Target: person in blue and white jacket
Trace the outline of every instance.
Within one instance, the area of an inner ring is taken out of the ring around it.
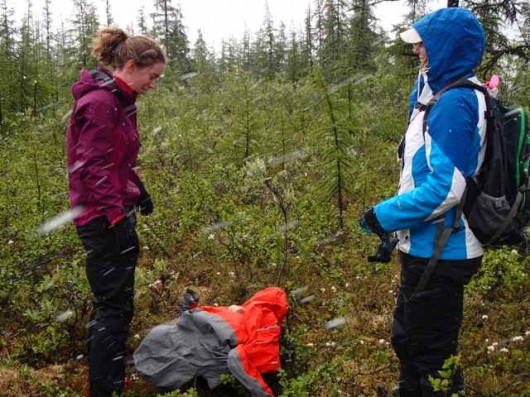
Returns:
[[[439,221],[448,226],[454,224],[456,208],[464,193],[467,178],[477,174],[484,158],[485,150],[485,98],[481,92],[468,88],[454,88],[443,93],[428,114],[425,132],[423,126],[425,111],[421,107],[449,83],[466,78],[479,84],[473,70],[480,64],[485,48],[485,36],[481,24],[470,11],[460,8],[447,8],[430,13],[412,25],[411,29],[400,34],[405,42],[415,44],[414,51],[420,57],[421,71],[413,91],[415,106],[410,109],[409,125],[405,136],[399,189],[397,195],[364,212],[361,217],[361,225],[364,230],[381,235],[397,231],[400,261],[402,266],[400,287],[392,330],[392,344],[400,362],[400,383],[394,394],[398,396],[438,396],[445,395],[433,390],[428,376],[440,377],[438,373],[447,357],[457,354],[458,337],[463,313],[463,287],[480,266],[483,253],[483,248],[468,226],[464,215],[460,222],[460,226],[449,238],[441,253],[439,262],[423,293],[416,299],[410,299],[434,251]],[[453,377],[452,394],[463,390],[463,373],[459,369]]]

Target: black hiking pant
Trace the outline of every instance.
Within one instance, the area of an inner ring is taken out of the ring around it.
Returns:
[[[86,272],[93,296],[92,300],[93,306],[88,327],[87,345],[88,351],[90,391],[92,397],[108,397],[115,393],[120,394],[123,390],[125,370],[125,346],[134,309],[134,276],[139,250],[138,240],[135,231],[133,236],[136,242],[133,248],[124,252],[120,252],[115,235],[109,228],[109,224],[105,217],[101,217],[94,220],[85,225],[77,227],[78,234],[87,252],[86,265]]]
[[[400,252],[401,269],[401,283],[397,299],[392,330],[392,345],[400,362],[400,373],[399,396],[419,397],[446,396],[441,392],[434,392],[428,379],[430,375],[439,379],[439,373],[446,359],[458,353],[458,338],[463,316],[463,290],[465,285],[480,266],[481,258],[458,261],[439,261],[435,271],[422,293],[413,298],[411,298],[427,264],[428,259],[414,257]],[[453,375],[451,394],[463,389],[463,375],[460,369]]]

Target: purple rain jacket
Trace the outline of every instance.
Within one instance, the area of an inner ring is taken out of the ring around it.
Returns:
[[[71,207],[82,207],[82,213],[73,221],[78,225],[83,225],[96,218],[104,216],[111,222],[121,218],[126,212],[136,205],[140,193],[139,186],[141,182],[134,169],[136,165],[140,145],[136,117],[136,93],[123,83],[114,79],[108,71],[102,68],[92,71],[83,70],[78,81],[71,86],[75,103],[66,134],[67,161],[69,182],[69,195]]]

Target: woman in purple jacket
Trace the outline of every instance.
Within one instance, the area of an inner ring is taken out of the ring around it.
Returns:
[[[93,47],[93,53],[106,68],[100,67],[92,71],[83,70],[78,81],[71,87],[75,103],[66,136],[70,204],[81,211],[75,222],[78,234],[87,252],[86,273],[93,295],[93,309],[88,327],[88,353],[91,396],[109,396],[114,392],[119,393],[123,390],[125,345],[133,312],[134,276],[139,250],[139,245],[135,227],[135,208],[139,208],[141,214],[148,215],[153,211],[153,203],[135,170],[140,144],[136,120],[136,100],[139,95],[155,87],[157,79],[162,75],[166,61],[163,50],[156,42],[146,36],[129,36],[122,30],[115,28],[103,28],[97,32]]]

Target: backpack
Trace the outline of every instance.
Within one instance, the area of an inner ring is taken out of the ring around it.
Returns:
[[[466,187],[462,198],[456,209],[455,219],[451,226],[444,228],[444,222],[438,222],[439,226],[433,253],[416,287],[411,299],[418,299],[422,294],[430,278],[434,272],[441,253],[450,235],[460,228],[461,216],[465,214],[469,226],[475,235],[484,246],[494,246],[524,244],[525,252],[529,251],[525,231],[530,219],[530,185],[529,171],[530,159],[530,132],[527,112],[522,108],[506,108],[499,101],[490,95],[485,87],[465,79],[456,81],[441,89],[426,105],[420,104],[419,109],[425,111],[423,123],[423,135],[427,126],[428,113],[444,92],[452,88],[465,87],[483,92],[486,103],[486,149],[484,161],[477,175],[466,179]]]
[[[530,220],[530,180],[529,176],[530,150],[530,132],[527,112],[521,107],[516,108],[504,107],[496,98],[492,97],[484,86],[476,84],[468,80],[458,80],[441,89],[425,106],[425,112],[422,131],[425,135],[428,113],[443,93],[453,88],[464,87],[478,90],[484,94],[486,103],[486,139],[487,145],[484,161],[476,177],[469,177],[466,181],[466,190],[456,215],[464,213],[471,229],[480,242],[486,246],[515,245],[526,241],[525,229]]]

